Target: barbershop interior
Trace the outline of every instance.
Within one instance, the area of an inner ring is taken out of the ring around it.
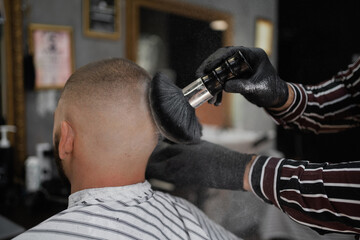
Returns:
[[[70,76],[78,69],[90,63],[111,58],[127,59],[143,68],[153,78],[159,71],[181,90],[200,78],[196,73],[199,66],[216,50],[229,46],[239,46],[263,49],[276,72],[283,81],[304,85],[316,85],[330,79],[339,72],[345,70],[360,57],[360,34],[356,33],[359,20],[360,0],[291,0],[112,0],[0,0],[0,132],[0,239],[11,239],[24,233],[53,216],[68,209],[69,197],[73,192],[69,183],[63,179],[55,160],[55,155],[58,151],[53,143],[54,115],[63,89]],[[251,102],[243,94],[224,90],[224,85],[220,85],[222,97],[220,106],[207,102],[213,95],[192,108],[201,127],[201,139],[240,153],[298,160],[306,160],[316,163],[357,161],[360,155],[360,125],[343,131],[320,134],[295,128],[287,128],[277,123],[267,109]],[[185,199],[203,212],[212,221],[241,240],[355,239],[353,232],[323,232],[315,231],[312,224],[301,224],[276,204],[266,201],[253,192],[199,184],[178,184],[162,179],[146,178],[153,190],[162,192]],[[78,231],[78,235],[57,235],[59,239],[90,239]],[[176,239],[150,231],[151,237],[140,237],[136,239]],[[29,236],[35,237],[18,239],[49,239],[46,234],[36,237],[41,232],[32,231]],[[202,238],[192,238],[190,234],[187,239],[231,239],[225,236]],[[196,156],[188,153],[188,161],[192,164],[197,161]],[[115,238],[105,237],[92,239],[135,239],[128,236]],[[209,171],[208,180],[217,177],[218,173]],[[142,130],[133,129],[133,135],[142,135]],[[155,120],[163,139],[162,126]],[[256,66],[247,61],[253,71],[257,71]],[[352,211],[359,212],[359,205],[354,205]],[[202,168],[210,167],[205,158]]]

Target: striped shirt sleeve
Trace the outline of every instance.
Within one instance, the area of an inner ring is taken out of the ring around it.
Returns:
[[[258,156],[251,168],[249,178],[250,185],[253,192],[259,197],[266,202],[271,203],[286,213],[290,218],[299,223],[312,228],[322,233],[330,232],[351,233],[360,234],[360,161],[333,164],[325,163],[311,163],[307,161],[297,161],[289,159],[262,156]]]
[[[338,132],[343,130],[360,126],[360,58],[349,66],[347,70],[339,72],[332,78],[317,85],[307,85],[288,83],[294,92],[294,101],[288,108],[282,111],[274,111],[266,110],[277,124],[282,125],[286,128],[295,128],[316,133],[327,133]]]

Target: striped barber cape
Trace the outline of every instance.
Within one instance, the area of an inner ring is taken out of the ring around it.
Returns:
[[[38,240],[47,239],[55,240],[62,239],[143,239],[147,240],[158,239],[169,239],[173,240],[180,239],[238,239],[237,237],[209,219],[203,212],[186,200],[161,192],[152,190],[150,185],[146,180],[145,182],[127,186],[89,189],[83,190],[70,195],[68,208],[15,238],[17,240],[25,239],[28,240],[34,239]]]

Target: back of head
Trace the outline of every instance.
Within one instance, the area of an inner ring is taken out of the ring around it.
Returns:
[[[141,171],[145,171],[147,161],[157,142],[157,137],[148,102],[148,87],[151,79],[145,70],[132,62],[124,59],[108,59],[93,63],[80,68],[70,77],[65,86],[58,105],[57,115],[65,121],[69,122],[75,132],[74,151],[74,159],[79,163],[100,172],[102,170],[109,173],[116,167],[124,168],[131,167],[135,168],[139,167]]]
[[[129,60],[116,58],[111,58],[88,64],[78,69],[68,80],[64,88],[61,96],[61,100],[70,101],[75,104],[93,108],[108,102],[113,105],[118,105],[118,103],[130,100],[136,101],[144,97],[148,87],[147,87],[150,82],[150,77],[145,70]],[[116,102],[117,100],[121,102]]]

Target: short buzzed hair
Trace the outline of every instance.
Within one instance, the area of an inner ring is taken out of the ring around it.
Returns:
[[[100,104],[104,101],[110,100],[119,101],[126,93],[126,98],[134,99],[138,97],[142,94],[147,94],[139,92],[140,91],[147,90],[151,79],[150,75],[142,68],[136,64],[128,60],[119,58],[111,58],[88,64],[75,71],[66,83],[61,96],[61,99],[68,100],[74,104],[79,103],[83,105],[89,103],[96,104],[96,103]]]

